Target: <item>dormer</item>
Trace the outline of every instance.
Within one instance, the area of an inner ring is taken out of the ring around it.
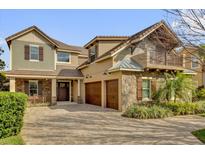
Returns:
[[[89,55],[89,62],[91,62],[95,61],[95,59],[102,55],[113,48],[119,44],[123,41],[129,38],[127,37],[129,36],[96,36],[96,37],[87,43],[84,47],[87,49],[88,49]]]

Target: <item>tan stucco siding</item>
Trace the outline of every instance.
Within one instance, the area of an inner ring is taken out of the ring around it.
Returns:
[[[109,50],[113,48],[121,42],[117,41],[99,41],[98,44],[98,56],[100,56]]]
[[[80,65],[85,62],[88,58],[86,57],[78,57],[78,65]]]
[[[11,56],[12,62],[12,69],[15,70],[22,69],[39,70],[54,70],[55,66],[54,57],[54,52],[55,50],[49,45],[45,43],[33,42],[30,40],[24,41],[18,40],[14,40],[11,42],[12,50],[12,58]],[[24,46],[29,44],[38,45],[43,47],[43,55],[44,53],[43,61],[36,62],[24,59]]]
[[[112,59],[108,59],[103,61],[96,63],[98,62],[94,62],[92,63],[87,67],[81,70],[84,75],[86,76],[88,73],[91,77],[93,75],[95,76],[101,74],[101,75],[111,67],[112,67]]]
[[[38,33],[34,31],[33,31],[31,32],[30,32],[16,39],[17,40],[27,42],[28,41],[29,42],[33,42],[43,44],[49,44],[50,42]]]
[[[73,100],[75,102],[79,101],[77,99],[77,92],[78,88],[77,90],[78,86],[77,83],[78,85],[77,80],[73,80],[72,94]]]

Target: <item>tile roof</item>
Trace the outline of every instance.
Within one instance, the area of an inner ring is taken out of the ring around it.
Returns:
[[[120,41],[122,41],[127,39],[128,38],[130,37],[128,36],[110,36],[106,35],[108,36],[97,36],[92,39],[87,43],[83,46],[86,48],[88,47],[88,46],[96,41],[105,40],[110,40],[117,41],[115,40]]]
[[[165,25],[167,27],[169,26],[165,23],[166,22],[162,20],[162,21],[156,23],[140,31],[129,37],[125,40],[123,41],[119,44],[114,47],[97,58],[96,60],[100,59],[107,56],[111,56],[116,51],[121,48],[125,45],[128,44],[134,40],[138,40],[139,41],[148,34],[162,25]],[[179,40],[175,33],[170,29],[170,32],[175,36],[177,40]],[[89,64],[89,61],[88,61],[86,62],[85,62],[78,67],[80,67],[84,65]]]
[[[85,49],[82,47],[70,45],[67,44],[52,38],[45,33],[36,26],[33,26],[29,27],[12,35],[6,38],[7,43],[13,39],[17,37],[21,37],[20,36],[25,34],[26,33],[31,31],[34,30],[41,34],[42,35],[47,39],[54,45],[58,48],[68,50],[80,51],[84,51],[84,53],[86,49]]]

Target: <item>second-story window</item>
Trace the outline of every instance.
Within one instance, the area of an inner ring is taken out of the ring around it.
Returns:
[[[70,53],[66,52],[57,52],[57,61],[60,62],[70,62]]]
[[[93,62],[95,60],[96,56],[96,47],[94,45],[90,50],[90,62]]]
[[[199,66],[198,60],[196,56],[192,56],[191,59],[191,64],[192,68],[198,68]]]
[[[39,47],[37,46],[30,45],[30,60],[39,60]]]

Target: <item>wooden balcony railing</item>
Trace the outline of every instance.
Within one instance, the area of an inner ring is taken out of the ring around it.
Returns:
[[[183,57],[181,56],[179,56],[173,53],[159,52],[150,52],[150,58],[149,56],[150,62],[150,64],[161,65],[174,66],[179,67],[183,67]]]

